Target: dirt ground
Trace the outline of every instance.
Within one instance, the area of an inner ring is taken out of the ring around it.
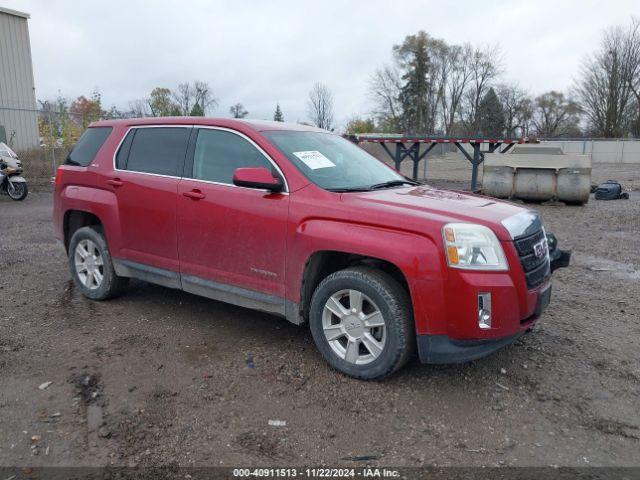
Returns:
[[[593,180],[619,179],[632,193],[629,201],[591,201],[582,207],[532,205],[541,212],[548,229],[556,233],[562,246],[574,250],[572,267],[555,272],[552,303],[536,327],[519,342],[484,359],[463,365],[443,366],[422,365],[415,361],[386,381],[369,383],[353,380],[330,369],[314,348],[308,328],[294,326],[285,320],[137,281],[124,296],[102,303],[85,300],[72,286],[63,249],[53,239],[50,221],[52,195],[45,187],[37,188],[22,204],[0,197],[0,465],[198,465],[373,465],[408,466],[430,465],[629,466],[640,464],[640,165],[596,165]],[[430,163],[426,178],[434,185],[468,186],[469,165],[441,160]],[[270,419],[287,423],[279,426],[270,425]]]

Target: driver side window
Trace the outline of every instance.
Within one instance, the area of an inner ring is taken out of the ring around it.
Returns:
[[[229,131],[209,129],[200,129],[196,141],[193,165],[193,178],[208,181],[232,185],[234,172],[236,168],[251,167],[264,167],[272,170],[272,165],[258,149],[243,137]]]

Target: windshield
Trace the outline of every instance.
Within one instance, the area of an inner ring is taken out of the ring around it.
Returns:
[[[399,184],[410,183],[401,175],[382,162],[351,142],[335,134],[316,132],[292,131],[269,131],[263,133],[306,176],[311,181],[322,188],[333,191],[368,190],[379,185],[391,182]]]
[[[0,143],[0,156],[4,156],[9,157],[16,159],[18,159],[18,157],[5,143],[1,142]]]

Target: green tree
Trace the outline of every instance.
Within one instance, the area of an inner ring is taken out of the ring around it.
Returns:
[[[170,89],[162,87],[156,87],[151,92],[147,102],[153,117],[172,116],[180,115],[181,113],[179,105],[172,100],[172,93]]]
[[[401,77],[404,82],[400,89],[399,99],[402,110],[401,125],[407,133],[425,133],[433,129],[433,125],[429,118],[430,107],[429,103],[430,77],[431,64],[428,50],[430,38],[423,30],[414,35],[407,36],[402,44],[394,46],[394,54],[405,73]]]
[[[274,113],[273,120],[276,121],[280,122],[284,122],[284,117],[281,109],[279,104],[277,104],[276,109]]]
[[[204,110],[200,105],[200,104],[196,102],[191,110],[190,115],[191,116],[204,116],[205,114]]]
[[[505,115],[503,107],[494,89],[490,88],[480,102],[478,107],[477,116],[478,134],[487,137],[499,137],[504,135],[505,125]]]
[[[366,119],[355,117],[348,121],[346,128],[346,133],[352,135],[366,133],[371,133],[376,131],[376,128],[374,120],[370,118]]]

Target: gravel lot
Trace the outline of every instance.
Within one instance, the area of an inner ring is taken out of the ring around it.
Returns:
[[[22,204],[0,196],[0,465],[276,465],[467,465],[561,465],[580,466],[640,464],[640,166],[597,165],[593,181],[617,178],[631,191],[630,201],[590,202],[582,207],[534,205],[565,248],[574,249],[573,266],[555,273],[553,302],[535,329],[517,343],[485,359],[458,366],[427,366],[415,361],[385,382],[367,383],[350,379],[330,369],[316,352],[309,331],[274,317],[136,281],[125,296],[103,303],[87,301],[72,286],[63,249],[53,239],[50,222],[52,196],[45,186],[35,190]],[[437,185],[468,185],[469,165],[435,161],[429,165],[429,181]],[[269,419],[287,422],[284,426],[269,425]]]

